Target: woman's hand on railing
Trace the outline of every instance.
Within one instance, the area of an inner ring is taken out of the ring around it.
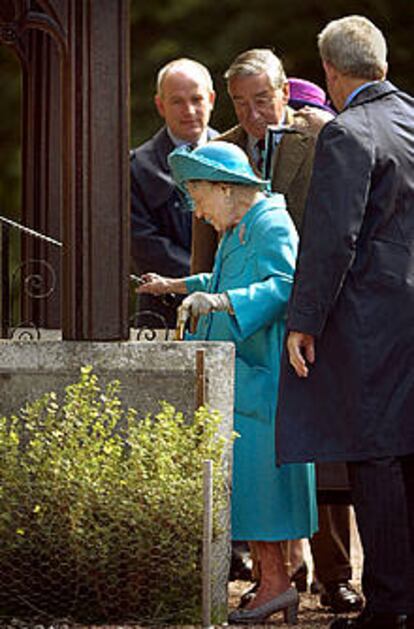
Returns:
[[[187,290],[185,280],[181,278],[170,278],[159,275],[155,273],[145,273],[140,278],[141,283],[135,291],[141,294],[148,293],[146,294],[160,295],[169,293],[182,294],[186,294]]]

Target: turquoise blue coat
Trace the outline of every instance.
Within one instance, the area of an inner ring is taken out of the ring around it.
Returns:
[[[225,233],[218,249],[212,273],[192,276],[186,280],[188,292],[202,291],[212,293],[227,292],[234,314],[214,313],[200,318],[196,333],[190,337],[195,340],[234,341],[236,348],[235,402],[235,429],[240,435],[234,446],[232,506],[232,537],[236,540],[253,540],[272,541],[312,536],[317,526],[317,514],[314,469],[313,464],[296,464],[275,468],[274,427],[281,354],[287,303],[291,291],[298,241],[296,230],[285,208],[284,198],[280,195],[271,195],[253,206],[235,228]]]

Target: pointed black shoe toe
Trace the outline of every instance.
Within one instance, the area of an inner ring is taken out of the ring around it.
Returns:
[[[414,629],[414,617],[401,614],[372,614],[364,612],[356,618],[351,619],[347,618],[338,618],[331,623],[329,629]]]
[[[361,610],[363,606],[363,597],[353,588],[349,582],[338,582],[326,587],[326,590],[321,595],[320,599],[321,605],[326,606],[336,614],[345,613],[357,612]]]

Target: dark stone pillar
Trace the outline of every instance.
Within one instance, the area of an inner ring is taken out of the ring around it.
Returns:
[[[67,57],[64,63],[63,82],[63,121],[64,133],[63,156],[64,207],[63,216],[63,283],[62,326],[64,339],[112,340],[128,338],[129,214],[129,158],[128,154],[129,68],[129,27],[128,0],[73,0],[68,2],[67,27]]]
[[[50,236],[59,241],[61,237],[62,197],[62,170],[61,59],[56,43],[48,33],[36,30],[27,30],[23,39],[26,60],[23,66],[22,151],[23,174],[22,189],[22,223],[38,232]],[[60,290],[61,248],[42,240],[23,235],[22,240],[21,295],[22,319],[39,327],[60,328]]]
[[[128,338],[129,228],[129,0],[0,0],[0,42],[11,46],[19,56],[23,70],[23,222],[36,230],[63,240],[61,322],[64,340],[120,340]],[[40,325],[58,324],[57,291],[45,300],[36,299],[30,283],[30,293],[22,299],[24,318]],[[22,245],[22,262],[42,258],[53,265],[58,280],[60,255],[53,245],[45,244],[25,236]],[[49,269],[38,261],[29,271],[30,276],[38,275],[51,282]],[[37,289],[49,294],[48,284]]]

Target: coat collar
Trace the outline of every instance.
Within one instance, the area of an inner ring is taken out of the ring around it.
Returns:
[[[226,257],[247,243],[250,237],[252,228],[260,215],[270,210],[274,211],[275,207],[274,202],[270,197],[266,197],[259,201],[252,206],[243,217],[239,224],[226,234],[224,257]]]
[[[155,159],[151,159],[148,165],[149,167],[142,171],[141,184],[148,203],[152,207],[158,207],[166,203],[176,189],[175,183],[172,177],[167,159],[169,154],[175,147],[167,131],[166,126],[163,126],[152,138],[151,149],[155,155]],[[208,140],[214,138],[218,133],[209,127],[208,130]]]
[[[153,138],[153,142],[158,161],[164,172],[169,172],[169,166],[167,160],[168,155],[175,147],[167,131],[167,128],[164,126],[157,132]]]
[[[284,193],[288,191],[310,149],[310,146],[314,144],[315,140],[310,134],[298,130],[296,133],[285,134],[276,150],[273,158],[272,175],[272,189]]]
[[[357,94],[353,100],[345,107],[343,111],[378,99],[388,95],[399,91],[398,88],[388,81],[379,81],[367,87]]]
[[[158,161],[165,173],[170,171],[167,159],[170,152],[174,150],[175,146],[167,130],[166,126],[163,126],[153,137],[153,143],[157,158]],[[207,133],[207,140],[209,141],[218,135],[218,132],[208,126]]]
[[[277,189],[278,191],[285,192],[295,177],[304,157],[307,153],[309,149],[309,142],[314,142],[310,135],[299,130],[296,133],[283,135],[281,140],[275,151],[274,164],[272,170],[272,189]],[[237,125],[218,137],[218,139],[235,143],[239,146],[247,153],[251,165],[254,171],[259,175],[254,158],[248,151],[248,135],[241,125]],[[289,127],[294,126],[294,111],[291,107],[286,107],[286,112],[285,125]],[[281,158],[283,163],[281,168],[279,164]]]

